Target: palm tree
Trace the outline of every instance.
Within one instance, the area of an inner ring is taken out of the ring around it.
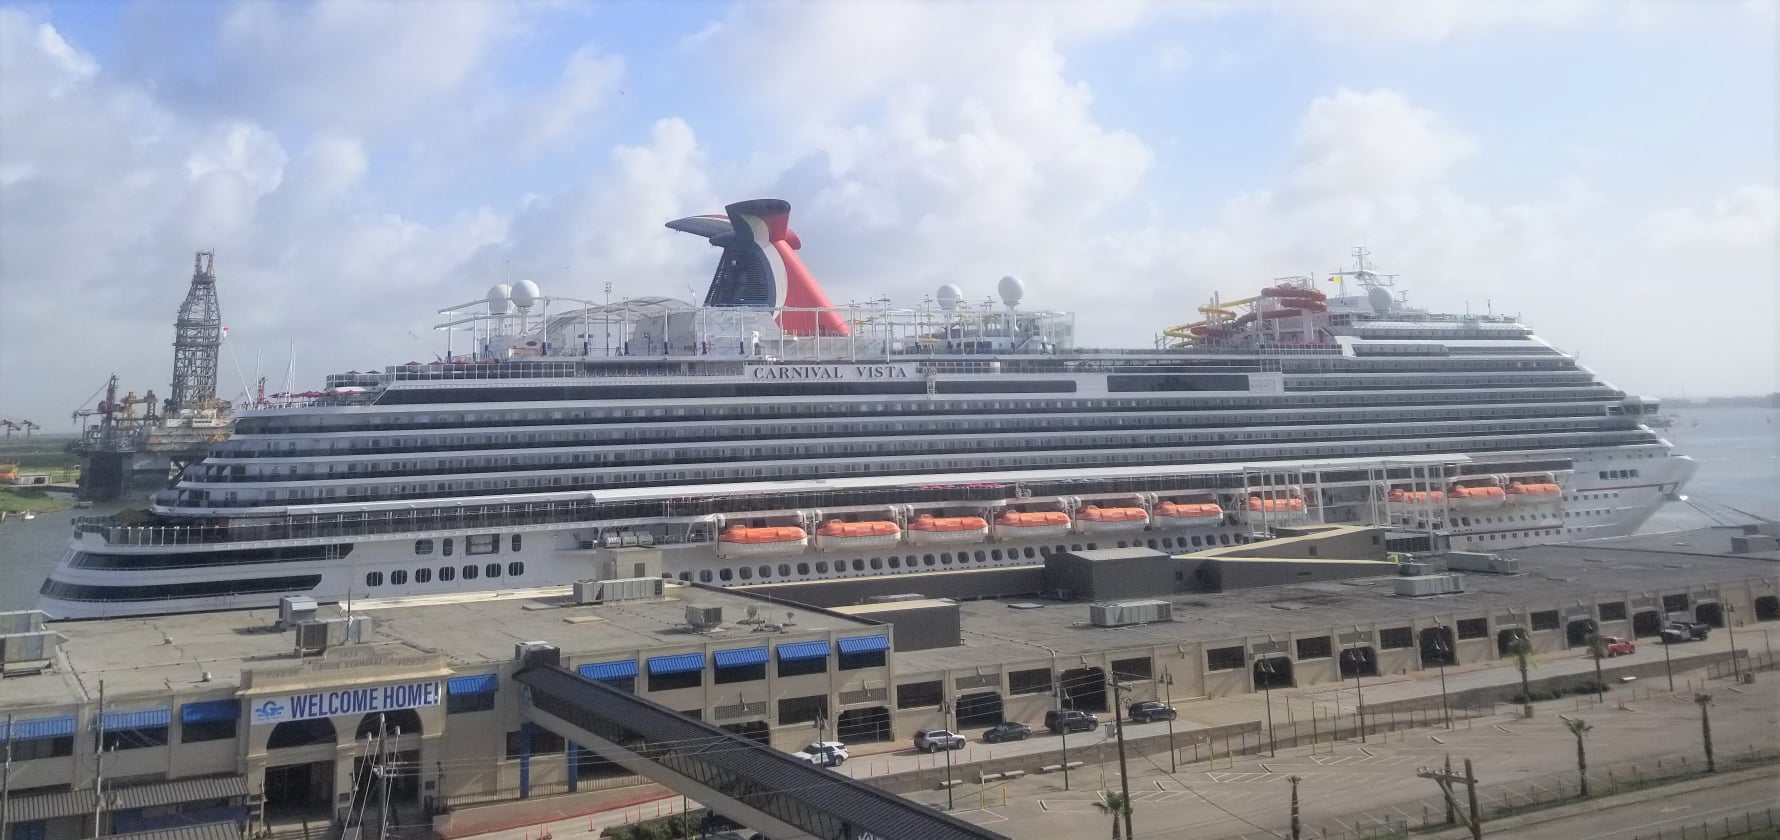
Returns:
[[[1121,827],[1120,820],[1122,816],[1128,817],[1131,805],[1124,795],[1111,791],[1102,793],[1100,800],[1094,803],[1096,808],[1112,816],[1112,840],[1121,840]]]
[[[1522,685],[1523,717],[1533,717],[1533,710],[1530,693],[1529,668],[1536,664],[1529,638],[1523,631],[1515,630],[1509,644],[1508,653],[1515,661],[1518,668]]]
[[[1598,630],[1591,630],[1587,638],[1587,646],[1589,654],[1593,659],[1597,678],[1597,702],[1604,702],[1604,680],[1601,663],[1606,654],[1606,645]]]
[[[1709,707],[1712,701],[1711,695],[1703,693],[1697,693],[1694,701],[1701,707],[1702,732],[1708,773],[1714,773],[1716,769],[1709,714]]]
[[[1585,735],[1593,728],[1591,723],[1581,719],[1563,718],[1566,726],[1576,739],[1578,768],[1580,784],[1580,797],[1587,798],[1590,794],[1589,782],[1587,774],[1587,763],[1584,739]]]

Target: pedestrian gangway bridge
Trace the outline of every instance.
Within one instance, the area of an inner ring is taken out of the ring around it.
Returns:
[[[531,651],[514,679],[522,685],[522,713],[529,722],[598,753],[614,763],[703,803],[714,811],[778,840],[1009,840],[1004,836],[791,756],[637,696],[559,667],[554,648]]]

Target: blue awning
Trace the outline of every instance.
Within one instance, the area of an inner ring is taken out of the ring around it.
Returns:
[[[109,712],[102,716],[101,725],[104,730],[108,731],[165,727],[170,725],[171,715],[171,708],[162,708],[134,711]]]
[[[702,671],[704,667],[704,655],[700,653],[689,653],[685,654],[651,657],[647,660],[649,673],[653,675],[662,675]]]
[[[887,635],[875,635],[865,637],[843,638],[838,640],[838,646],[840,654],[859,654],[889,651],[890,645]]]
[[[763,665],[769,661],[768,648],[763,645],[756,647],[716,651],[713,656],[716,667],[721,668]]]
[[[55,717],[17,720],[13,722],[11,733],[6,732],[6,722],[0,719],[0,739],[23,740],[35,740],[71,736],[75,730],[75,718],[71,716]]]
[[[447,682],[447,690],[449,695],[461,695],[495,693],[498,689],[499,681],[498,674],[485,674],[481,675],[452,677]]]
[[[776,649],[780,661],[793,661],[813,659],[826,659],[830,654],[830,644],[825,640],[811,641],[777,645]]]
[[[231,721],[239,718],[240,704],[235,700],[219,700],[183,704],[181,708],[181,723],[193,723]]]
[[[638,664],[635,660],[622,660],[608,662],[583,664],[578,667],[579,675],[596,680],[610,680],[636,677],[639,673]]]

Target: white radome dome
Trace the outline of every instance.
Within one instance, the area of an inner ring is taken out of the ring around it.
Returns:
[[[532,280],[522,280],[511,287],[510,296],[513,303],[522,309],[528,308],[534,304],[541,295],[539,288]]]
[[[1025,289],[1023,281],[1013,275],[1007,275],[1000,279],[997,287],[998,293],[1003,303],[1011,308],[1016,306],[1023,300]]]
[[[496,284],[488,290],[486,297],[491,314],[506,314],[512,310],[511,289],[507,284]]]
[[[944,310],[951,311],[956,309],[963,297],[961,288],[954,284],[945,284],[938,288],[936,295],[939,306]]]

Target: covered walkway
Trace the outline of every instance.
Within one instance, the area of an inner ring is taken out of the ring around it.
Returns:
[[[529,694],[521,713],[531,722],[597,752],[629,770],[674,789],[747,826],[782,840],[1008,840],[999,834],[808,763],[647,700],[536,659],[513,677]]]

